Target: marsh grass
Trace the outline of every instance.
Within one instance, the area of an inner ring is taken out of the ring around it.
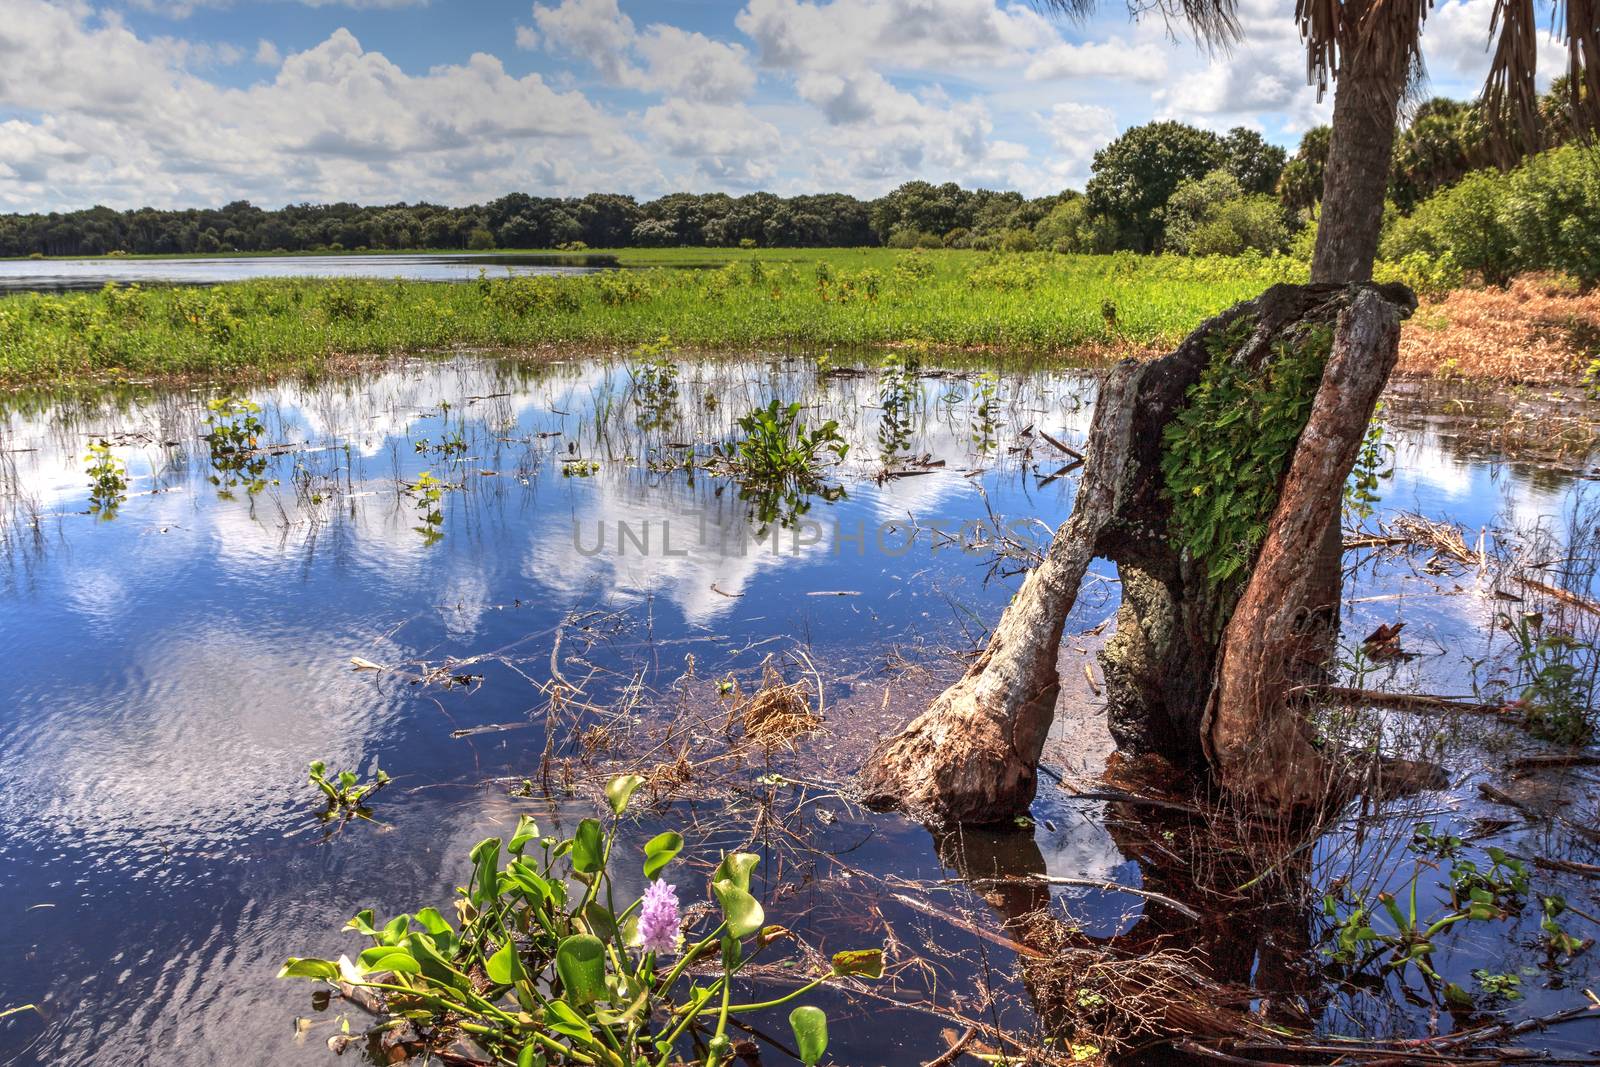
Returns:
[[[271,370],[321,367],[340,356],[478,347],[515,349],[550,344],[630,347],[670,335],[677,344],[693,348],[882,346],[912,342],[944,348],[1026,353],[1105,349],[1134,350],[1173,343],[1204,318],[1277,282],[1304,280],[1304,266],[1286,258],[1185,259],[1160,257],[861,250],[807,251],[807,257],[742,255],[715,269],[656,268],[580,276],[482,276],[477,283],[291,279],[252,281],[206,288],[110,288],[92,294],[11,296],[0,300],[0,383],[201,375],[244,376]],[[1106,300],[1118,308],[1114,320],[1102,314]]]

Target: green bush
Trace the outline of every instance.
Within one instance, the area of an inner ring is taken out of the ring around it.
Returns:
[[[1600,152],[1584,146],[1568,145],[1532,157],[1510,174],[1499,216],[1514,243],[1517,258],[1525,268],[1563,271],[1575,277],[1586,291],[1600,283]]]
[[[1199,179],[1182,182],[1174,191],[1165,208],[1164,243],[1168,251],[1198,255],[1239,255],[1250,249],[1266,252],[1282,251],[1288,245],[1289,233],[1284,211],[1276,199],[1266,195],[1246,195],[1237,178],[1224,169],[1217,169]]]
[[[1419,256],[1449,256],[1460,269],[1478,272],[1488,284],[1504,285],[1520,266],[1511,232],[1503,220],[1508,178],[1492,171],[1479,171],[1465,177],[1462,181],[1423,202],[1411,215],[1394,221],[1383,241],[1380,253],[1385,260],[1409,261]]]
[[[1059,252],[1077,254],[1110,253],[1116,246],[1115,226],[1106,218],[1092,214],[1085,199],[1078,197],[1060,203],[1035,226],[1034,235],[1039,247]]]

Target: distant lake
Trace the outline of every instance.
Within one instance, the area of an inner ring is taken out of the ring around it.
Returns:
[[[618,268],[615,256],[578,254],[524,255],[462,254],[398,254],[183,258],[165,259],[113,258],[0,260],[0,292],[53,292],[99,289],[109,282],[121,284],[208,285],[262,278],[335,277],[437,281],[465,281],[475,279],[481,269],[493,274],[568,275]]]

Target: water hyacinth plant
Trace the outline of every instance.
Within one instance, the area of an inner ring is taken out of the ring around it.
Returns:
[[[610,820],[584,819],[570,838],[551,839],[524,816],[509,839],[487,838],[471,851],[472,875],[454,903],[455,923],[433,908],[396,916],[380,926],[371,910],[359,914],[344,927],[372,941],[355,959],[290,958],[278,976],[323,981],[348,994],[360,989],[385,1017],[368,1034],[375,1040],[404,1032],[406,1052],[419,1053],[462,1039],[469,1039],[488,1063],[530,1067],[553,1064],[667,1067],[698,1046],[697,1060],[710,1067],[732,1062],[731,1018],[788,1004],[821,984],[847,977],[881,977],[882,950],[837,953],[828,969],[801,982],[789,993],[760,1003],[735,1003],[732,987],[741,970],[788,931],[767,924],[763,908],[751,891],[751,875],[761,859],[750,853],[725,854],[710,876],[708,889],[718,908],[697,932],[686,918],[675,887],[660,876],[682,851],[684,840],[677,831],[665,831],[643,845],[640,870],[648,884],[642,896],[619,909],[613,874],[623,860],[616,840],[624,812],[643,779],[629,774],[612,780],[606,789]],[[803,1063],[817,1064],[827,1049],[826,1017],[820,1009],[805,1006],[789,1015]],[[714,979],[692,972],[695,964],[719,963]]]

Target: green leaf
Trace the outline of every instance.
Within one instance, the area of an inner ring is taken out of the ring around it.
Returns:
[[[881,949],[841,951],[832,957],[832,973],[837,976],[848,976],[875,979],[881,978],[883,973],[883,953]]]
[[[651,839],[644,847],[645,859],[643,871],[645,877],[652,880],[678,855],[684,844],[683,836],[675,831],[665,831]]]
[[[362,951],[357,961],[365,973],[389,971],[407,974],[421,973],[421,966],[409,951],[393,946],[378,946]]]
[[[795,1037],[799,1057],[806,1067],[813,1067],[820,1062],[828,1046],[827,1018],[823,1010],[814,1006],[805,1005],[796,1008],[790,1013],[789,1021]]]
[[[762,907],[747,891],[727,878],[714,882],[712,887],[729,928],[729,933],[735,938],[743,938],[751,935],[762,929],[765,919]]]
[[[588,1043],[593,1043],[594,1039],[593,1031],[585,1020],[569,1005],[561,1000],[553,1000],[547,1003],[547,1015],[546,1024],[551,1031]]]
[[[394,917],[387,923],[377,935],[381,943],[387,945],[396,945],[407,937],[409,930],[411,916],[407,914],[402,914]]]
[[[512,854],[520,856],[527,843],[539,837],[539,830],[534,821],[528,816],[521,816],[517,826],[507,846],[507,851]]]
[[[750,853],[735,853],[725,855],[712,875],[713,882],[724,880],[728,881],[744,892],[749,893],[751,873],[760,861],[760,856]]]
[[[600,823],[594,819],[585,819],[579,825],[572,844],[571,861],[573,871],[580,874],[593,874],[599,872],[604,864],[604,850],[603,833]]]
[[[536,1043],[530,1043],[522,1049],[518,1056],[517,1067],[545,1067],[547,1061],[540,1046]]]
[[[496,899],[499,895],[498,870],[501,842],[500,838],[488,838],[476,845],[471,852],[470,856],[475,866],[470,899],[481,908]]]
[[[373,927],[374,919],[374,912],[370,909],[364,909],[346,923],[344,930],[356,932],[369,937],[378,937],[377,930]]]
[[[643,777],[636,775],[624,775],[611,779],[605,790],[606,798],[614,814],[620,817],[625,810],[632,795],[646,781]]]
[[[329,960],[310,958],[296,958],[290,957],[277,974],[277,978],[301,978],[336,981],[340,974],[338,964]]]
[[[454,931],[450,925],[436,909],[431,907],[427,907],[418,911],[415,916],[416,922],[435,937],[454,935]]]
[[[556,957],[556,969],[562,983],[565,997],[577,1004],[587,1004],[607,996],[604,944],[592,935],[574,935],[563,940],[558,947]]]
[[[612,912],[597,901],[591,901],[584,908],[583,915],[592,932],[603,941],[612,941],[616,935],[616,920]]]
[[[469,987],[471,982],[455,970],[441,954],[430,936],[424,933],[414,932],[407,938],[407,944],[413,957],[417,960],[422,974],[435,983],[457,989]]]
[[[527,977],[526,970],[514,945],[508,941],[485,962],[485,970],[490,980],[499,985],[510,985]]]

